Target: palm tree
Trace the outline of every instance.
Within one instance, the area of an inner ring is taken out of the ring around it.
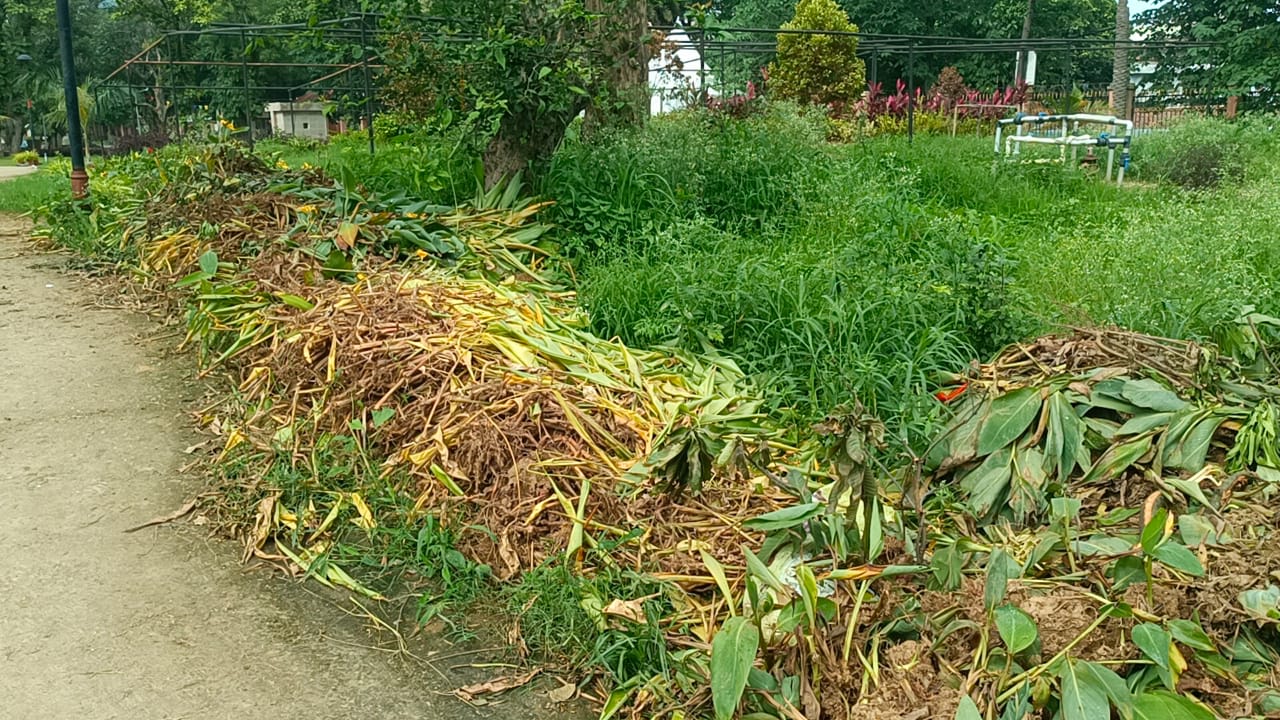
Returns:
[[[1129,10],[1127,0],[1117,0],[1115,27],[1115,47],[1113,61],[1113,74],[1111,86],[1112,102],[1116,116],[1126,118],[1130,115],[1132,110],[1129,106],[1130,69],[1128,51],[1131,30]]]

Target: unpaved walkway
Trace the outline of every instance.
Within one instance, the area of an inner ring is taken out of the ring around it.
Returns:
[[[38,168],[19,166],[0,166],[0,180],[17,177],[35,172]]]
[[[289,717],[376,720],[386,718],[533,717],[544,699],[530,693],[499,706],[474,709],[439,694],[457,683],[372,646],[380,642],[337,606],[297,584],[240,567],[234,546],[206,538],[199,528],[171,525],[125,534],[123,530],[180,507],[200,482],[178,472],[192,439],[184,411],[198,393],[179,363],[159,357],[177,339],[142,340],[155,327],[137,315],[91,308],[76,279],[56,271],[61,259],[32,253],[21,240],[15,219],[0,216],[0,717],[18,720]]]

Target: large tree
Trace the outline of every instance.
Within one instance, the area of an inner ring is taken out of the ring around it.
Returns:
[[[648,38],[643,0],[431,0],[426,6],[427,15],[448,20],[424,23],[419,17],[419,1],[408,0],[405,10],[387,23],[391,38],[387,54],[387,100],[391,107],[424,117],[445,116],[466,120],[476,136],[484,138],[483,158],[486,184],[490,185],[551,156],[573,119],[586,110],[590,128],[604,124],[638,122],[645,116],[647,68],[644,52]]]
[[[1267,104],[1275,104],[1280,98],[1280,4],[1273,0],[1166,0],[1153,9],[1137,16],[1139,27],[1150,39],[1209,41],[1218,45],[1187,50],[1167,51],[1153,58],[1159,61],[1158,80],[1190,89],[1255,95]]]

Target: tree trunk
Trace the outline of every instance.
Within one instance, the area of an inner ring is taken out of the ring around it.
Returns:
[[[12,116],[9,121],[9,127],[7,128],[11,134],[9,138],[8,150],[11,154],[22,151],[21,144],[22,140],[25,134],[25,118],[21,116]]]
[[[1029,51],[1025,44],[1020,49],[1018,54],[1014,82],[1014,86],[1021,86],[1025,81]],[[1021,35],[1021,40],[1025,42],[1030,39],[1033,21],[1034,9],[1035,0],[1027,0],[1027,3]]]
[[[526,118],[504,117],[497,133],[483,153],[484,185],[486,190],[550,158],[562,141],[570,121],[580,112],[581,107],[576,107],[562,117],[551,118],[541,117],[536,122]]]
[[[586,9],[601,16],[595,23],[598,55],[609,64],[604,76],[605,90],[603,103],[597,102],[587,109],[586,126],[588,132],[603,126],[639,126],[647,119],[649,109],[648,68],[650,38],[648,30],[648,0],[586,0]]]
[[[1113,73],[1111,89],[1114,112],[1117,117],[1128,118],[1132,115],[1129,90],[1130,84],[1130,67],[1128,49],[1131,28],[1128,4],[1127,0],[1118,0],[1115,19],[1115,47],[1113,59]]]

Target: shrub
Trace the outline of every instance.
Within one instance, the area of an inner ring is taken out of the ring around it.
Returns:
[[[18,165],[28,165],[32,166],[40,164],[40,157],[38,153],[32,150],[18,152],[13,155],[14,162]]]
[[[171,140],[167,132],[162,129],[155,129],[144,133],[130,132],[116,139],[114,144],[109,150],[108,155],[126,155],[148,149],[157,149],[162,148],[170,144]]]
[[[1185,120],[1166,130],[1152,132],[1136,141],[1134,151],[1138,174],[1142,179],[1171,183],[1187,189],[1204,189],[1243,179],[1252,155],[1275,142],[1274,135],[1259,123],[1234,122],[1219,118],[1197,116]]]
[[[768,90],[780,99],[787,99],[806,104],[852,103],[862,96],[866,88],[865,63],[856,56],[858,40],[854,35],[784,34],[778,35],[776,60],[769,67]],[[799,0],[793,20],[781,26],[783,30],[830,31],[855,34],[859,30],[834,0]]]

